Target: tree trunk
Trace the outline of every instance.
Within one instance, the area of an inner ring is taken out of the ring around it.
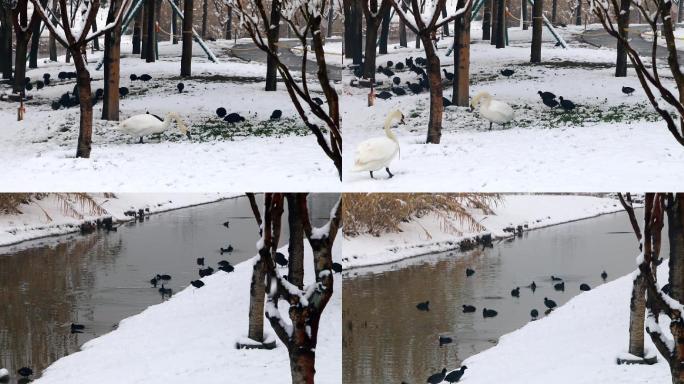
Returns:
[[[183,77],[187,77],[191,76],[192,52],[192,38],[193,0],[184,0],[184,16],[182,28],[182,38],[183,36],[182,45],[181,72],[180,75]]]
[[[684,301],[684,280],[681,279],[684,277],[684,195],[678,193],[675,198],[668,202],[667,216],[668,222],[668,236],[670,249],[669,252],[669,270],[670,296],[680,302]]]
[[[93,112],[91,89],[90,76],[84,57],[80,49],[86,47],[76,47],[72,49],[72,54],[77,73],[77,80],[80,108],[80,120],[79,135],[76,156],[78,158],[89,158],[91,150],[92,136]]]
[[[12,43],[13,29],[11,17],[11,13],[6,7],[0,7],[0,71],[3,79],[10,79],[12,76],[12,71],[13,67],[12,62],[13,52]]]
[[[404,20],[400,16],[399,23],[399,43],[400,47],[407,47],[407,33],[406,26]],[[406,13],[407,8],[404,1],[402,1],[402,8]]]
[[[344,35],[344,53],[346,59],[351,59],[353,56],[351,46],[352,48],[352,24],[351,20],[352,14],[352,1],[348,0],[343,0],[343,13]],[[289,33],[289,27],[288,30]]]
[[[441,135],[443,108],[443,92],[442,88],[440,59],[436,53],[432,42],[429,33],[424,33],[420,35],[423,43],[426,55],[428,80],[430,87],[430,113],[427,137],[427,143],[432,144],[439,144],[441,139]]]
[[[528,30],[529,25],[528,14],[527,0],[521,0],[521,11],[522,17],[521,22],[523,31],[524,30]]]
[[[232,39],[232,7],[228,6],[227,14],[226,29],[226,39],[228,40]]]
[[[297,199],[295,194],[286,194],[288,210],[288,223],[290,235],[290,239],[288,247],[289,261],[288,281],[301,289],[303,288],[304,270],[304,249],[303,240],[305,236],[300,211],[297,204]]]
[[[153,26],[154,34],[153,44],[154,50],[154,54],[155,60],[159,60],[159,52],[158,48],[159,38],[159,30],[160,32],[159,26],[161,25],[160,20],[161,12],[162,0],[155,0],[154,7],[155,5],[155,22]]]
[[[506,29],[507,31],[505,12],[505,0],[498,0],[497,15],[497,25],[496,32],[497,30],[496,49],[505,48],[506,44]]]
[[[269,49],[273,52],[278,52],[279,29],[280,19],[280,11],[281,5],[280,0],[273,0],[271,5],[270,22],[269,21],[270,27],[267,32]],[[277,60],[269,55],[267,58],[267,68],[265,90],[268,91],[277,91]]]
[[[147,20],[146,25],[147,29],[146,44],[147,49],[146,60],[147,63],[156,62],[155,48],[156,42],[155,19],[156,21],[155,12],[155,0],[147,0],[148,9],[146,15]]]
[[[554,26],[556,24],[557,8],[557,0],[552,0],[552,15],[551,22]]]
[[[58,60],[57,55],[57,44],[54,33],[50,32],[48,41],[49,57],[50,61],[55,62]],[[52,16],[57,14],[57,8],[58,2],[53,0],[52,7]],[[57,19],[53,16],[51,17],[52,23],[56,23]]]
[[[678,5],[677,19],[677,23],[681,23],[684,16],[684,3],[683,3],[680,1]]]
[[[449,28],[449,23],[445,23],[443,26],[443,36],[448,36],[450,35]],[[446,7],[443,7],[441,11],[441,14],[443,18],[446,18],[447,16],[447,12]]]
[[[141,54],[141,31],[142,25],[143,11],[144,10],[140,9],[135,17],[134,22],[132,38],[132,43],[133,47],[132,50],[132,54]]]
[[[148,42],[149,44],[148,33],[149,29],[147,24],[149,19],[148,16],[149,12],[150,4],[153,0],[143,0],[145,1],[140,12],[142,14],[141,19],[141,49],[140,53],[141,55],[141,59],[146,59],[148,54],[149,49]]]
[[[630,0],[620,0],[620,14],[618,17],[618,30],[621,36],[626,39],[628,37],[629,19],[629,14]],[[615,77],[627,77],[627,54],[626,47],[618,39],[617,46],[616,68]]]
[[[172,44],[176,45],[177,43],[178,45],[178,17],[175,11],[171,11],[172,22],[171,26],[172,32]],[[180,0],[173,0],[174,3],[177,8],[180,9]],[[231,9],[229,6],[229,10]],[[230,24],[229,27],[227,28],[230,28]]]
[[[582,2],[583,1],[579,0],[577,2],[576,8],[575,21],[575,25],[579,26],[582,25]],[[680,5],[681,7],[681,3],[680,1]]]
[[[533,30],[532,34],[531,55],[531,63],[540,63],[541,61],[542,28],[543,0],[534,0],[532,23]]]
[[[468,6],[461,18],[456,20],[455,26],[454,47],[454,76],[452,96],[452,102],[459,106],[467,107],[469,104],[469,79],[470,45],[470,25],[472,2],[468,2]],[[463,0],[458,2],[458,9],[464,7]]]
[[[389,33],[391,10],[393,9],[388,7],[386,13],[384,14],[382,19],[379,43],[379,54],[387,54],[388,37]]]
[[[498,37],[499,37],[498,30],[499,23],[498,22],[499,10],[498,12],[500,2],[497,0],[492,0],[491,21],[491,34],[490,45],[497,45]]]
[[[482,40],[491,40],[491,17],[493,0],[484,0],[483,10],[482,29]]]
[[[207,26],[208,6],[208,0],[203,0],[202,10],[203,10],[202,18],[201,33],[202,39],[206,39]]]
[[[363,13],[361,0],[352,0],[352,9],[351,7],[352,19],[350,22],[352,31],[350,36],[351,42],[350,48],[351,48],[353,60],[353,64],[359,65],[363,63],[363,40],[362,27]]]
[[[376,62],[377,37],[378,29],[379,26],[375,19],[367,19],[366,26],[365,55],[364,68],[364,77],[373,80],[375,79]]]
[[[93,45],[93,48],[95,51],[99,51],[100,49],[99,38],[97,38],[92,41]],[[93,22],[92,27],[92,32],[95,33],[97,32],[97,21],[96,18]]]
[[[120,54],[121,26],[120,22],[116,27],[109,32],[105,34],[104,47],[104,90],[102,116],[102,120],[119,121],[119,100]],[[107,23],[113,22],[121,4],[115,0],[111,0],[107,19]]]
[[[250,302],[249,317],[248,338],[258,342],[264,342],[263,331],[264,310],[265,292],[265,286],[264,284],[265,274],[263,262],[260,258],[254,265],[250,289]]]
[[[645,315],[646,295],[646,285],[643,276],[640,275],[633,283],[632,293],[630,301],[630,312],[629,335],[629,353],[638,357],[644,357],[644,327]]]
[[[15,61],[14,81],[13,90],[14,93],[22,93],[25,89],[26,66],[27,60],[27,51],[30,38],[25,32],[21,34],[16,34]]]
[[[33,29],[31,35],[31,47],[29,57],[29,68],[33,69],[38,68],[38,56],[40,45],[40,30],[41,22],[39,21],[34,24]],[[46,6],[47,0],[42,0],[41,3],[44,6]]]
[[[308,351],[303,350],[298,352],[298,351],[289,351],[291,369],[292,384],[314,384],[315,364],[315,352],[310,350]]]
[[[331,0],[330,5],[330,7],[327,22],[326,35],[328,38],[332,37],[333,28],[334,22],[334,6],[335,2]]]

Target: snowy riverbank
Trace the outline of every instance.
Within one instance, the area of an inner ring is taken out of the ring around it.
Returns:
[[[206,285],[200,289],[190,286],[176,294],[169,301],[151,307],[137,315],[121,321],[117,330],[86,343],[81,351],[60,359],[48,368],[35,384],[104,384],[133,383],[164,384],[189,383],[222,384],[230,382],[290,383],[290,369],[287,349],[278,339],[275,350],[235,350],[235,342],[246,335],[248,326],[249,292],[253,258],[235,266],[235,272],[228,274],[221,271],[202,279]],[[342,376],[342,328],[341,323],[342,279],[336,274],[334,284],[334,293],[321,318],[316,361],[316,383],[339,384]],[[313,267],[311,250],[307,243],[305,247],[305,279],[308,284],[312,282]],[[334,260],[339,262],[341,242],[337,241],[333,254]],[[274,334],[265,319],[265,331]]]
[[[577,296],[550,314],[537,321],[530,322],[522,328],[500,338],[497,345],[463,361],[469,367],[462,381],[472,384],[501,382],[527,384],[557,383],[590,384],[600,383],[617,384],[670,383],[669,365],[659,355],[657,364],[651,366],[641,365],[616,365],[616,357],[627,352],[629,323],[629,306],[632,283],[631,274]],[[659,281],[667,282],[667,267],[665,263],[659,270]],[[646,334],[646,346],[649,351],[655,351],[655,347]],[[661,326],[669,335],[669,326],[664,322]]]
[[[127,216],[124,212],[142,209],[149,213],[157,213],[202,204],[213,202],[240,195],[236,193],[205,193],[189,194],[167,193],[121,193],[113,194],[93,193],[89,194],[98,205],[107,212],[100,214],[93,213],[88,207],[76,202],[69,202],[69,214],[65,213],[63,207],[64,201],[58,199],[53,195],[48,195],[44,198],[19,207],[21,214],[15,215],[4,214],[0,216],[0,246],[7,246],[30,240],[51,236],[55,236],[79,231],[82,223],[104,217],[110,216],[116,221],[124,221],[133,220],[132,216]]]
[[[458,248],[460,241],[490,232],[496,238],[513,236],[503,229],[516,228],[519,224],[529,230],[589,218],[603,214],[621,211],[623,208],[617,199],[605,197],[565,195],[503,195],[503,202],[494,209],[494,215],[486,215],[474,210],[473,215],[485,229],[481,231],[474,231],[458,222],[449,223],[461,233],[450,233],[444,230],[442,220],[433,213],[400,225],[402,232],[384,234],[379,237],[364,235],[352,238],[347,236],[343,238],[344,255],[342,263],[345,269],[389,263],[408,258]]]

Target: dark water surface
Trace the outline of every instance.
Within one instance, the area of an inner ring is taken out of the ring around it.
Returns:
[[[0,247],[0,367],[8,368],[16,381],[16,369],[29,365],[37,374],[58,358],[77,351],[84,342],[115,329],[118,322],[164,300],[157,290],[148,281],[156,274],[170,274],[172,278],[167,287],[177,291],[189,285],[190,281],[198,278],[197,257],[205,257],[205,264],[216,269],[218,260],[225,259],[235,265],[255,255],[258,230],[247,199],[243,197],[153,215],[143,222],[129,223],[110,233],[101,232],[86,236],[72,235],[43,240],[17,251]],[[310,196],[313,223],[320,226],[327,218],[337,196],[326,194]],[[84,334],[71,334],[70,327],[72,322],[83,323],[86,327]],[[235,248],[231,254],[220,255],[219,249],[230,244]],[[286,239],[288,234],[285,211],[282,238]],[[221,224],[227,220],[231,221],[229,230]]]
[[[636,269],[637,243],[625,214],[618,213],[527,232],[522,238],[496,245],[490,249],[473,251],[466,254],[445,253],[412,259],[385,266],[354,270],[344,275],[343,292],[343,383],[424,383],[429,375],[446,367],[456,369],[464,359],[496,344],[499,337],[521,327],[530,320],[530,310],[536,308],[543,317],[545,295],[561,305],[580,292],[579,283],[587,283],[593,288],[603,283],[600,274],[605,269],[609,275],[608,282]],[[554,291],[550,275],[562,277],[565,281],[565,292]],[[494,318],[483,319],[482,307],[494,309],[500,314]],[[430,299],[430,312],[417,311],[415,304]],[[452,336],[454,343],[439,347],[438,335]],[[477,312],[466,314],[462,312],[462,304],[476,305]],[[512,297],[510,291],[520,285],[520,298]],[[464,271],[469,266],[477,272],[467,279]],[[533,281],[539,286],[535,293],[525,287]],[[667,255],[669,248],[664,237],[662,255]]]

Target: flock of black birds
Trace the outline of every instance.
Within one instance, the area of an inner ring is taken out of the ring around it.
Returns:
[[[435,384],[445,381],[450,383],[459,382],[467,366],[463,366],[447,374],[446,367],[441,371],[430,376],[426,382]],[[551,280],[555,291],[565,291],[565,281],[560,277],[551,275]],[[547,309],[546,314],[550,313],[553,309],[557,307],[557,303],[553,300],[545,296],[543,302]],[[483,318],[490,318],[495,317],[499,314],[496,310],[489,308],[483,308],[482,313]],[[438,335],[438,342],[440,347],[451,343],[454,341],[452,337],[443,335]],[[415,304],[418,311],[430,312],[430,300]],[[474,313],[477,311],[476,306],[465,304],[462,307],[462,313]],[[539,316],[539,311],[534,307],[530,312],[531,320],[536,320]],[[520,287],[515,287],[511,292],[511,297],[520,298]],[[465,271],[467,279],[476,274],[474,269],[467,267]],[[588,291],[592,289],[587,283],[581,283],[578,288],[582,291]],[[538,287],[535,281],[525,287],[530,289],[534,293]],[[608,273],[604,270],[600,275],[604,283],[608,277]]]
[[[239,123],[246,121],[246,118],[235,112],[227,113],[226,108],[222,107],[216,108],[216,115],[223,120],[228,123],[233,125]],[[270,120],[279,120],[282,116],[282,110],[278,109],[275,109],[270,116]]]
[[[545,105],[551,108],[561,107],[564,111],[568,112],[573,110],[577,107],[572,101],[565,99],[561,96],[556,101],[556,95],[551,92],[545,91],[538,91],[537,93],[539,94],[544,104]]]

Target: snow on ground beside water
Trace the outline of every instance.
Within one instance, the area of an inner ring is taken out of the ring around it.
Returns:
[[[578,28],[570,28],[562,33],[571,46],[566,50],[556,47],[546,31],[542,54],[544,62],[541,66],[529,66],[529,31],[508,29],[512,46],[497,50],[487,42],[481,42],[479,29],[474,27],[471,49],[471,97],[481,91],[488,91],[495,99],[510,103],[516,110],[516,120],[506,128],[496,126],[489,132],[488,122],[479,117],[479,112],[469,112],[466,107],[449,107],[445,109],[441,145],[425,145],[428,118],[429,94],[394,96],[388,100],[377,99],[375,107],[367,107],[367,90],[348,86],[353,76],[348,69],[343,72],[345,86],[341,103],[345,130],[344,187],[346,191],[478,191],[505,192],[528,191],[593,191],[641,189],[646,185],[653,189],[675,189],[679,187],[670,175],[684,172],[684,152],[652,110],[633,72],[626,78],[613,78],[614,50],[599,49],[574,41],[573,34],[582,31]],[[377,172],[375,181],[368,174],[351,172],[357,145],[365,139],[384,135],[382,129],[385,117],[396,108],[405,114],[406,125],[393,125],[401,146],[401,155],[389,167],[396,177],[388,180],[385,171]],[[579,106],[577,112],[567,114],[544,106],[537,94],[539,90],[552,92],[573,101]],[[378,56],[377,64],[384,66],[389,59],[395,62],[409,56],[424,56],[423,49],[391,47],[390,54]],[[443,67],[453,73],[453,56],[445,57],[446,49],[439,49]],[[417,76],[411,72],[399,72],[402,82],[417,82]],[[377,78],[386,83],[375,91],[387,90],[392,80],[380,73]],[[631,86],[637,90],[633,96],[622,95],[621,86]],[[498,73],[506,67],[516,71],[508,80]],[[451,98],[451,85],[447,85],[444,95]],[[448,38],[439,45],[444,47],[452,40]]]
[[[629,304],[632,285],[631,274],[581,294],[575,297],[548,315],[500,338],[497,345],[467,359],[462,364],[469,366],[462,381],[471,384],[501,382],[527,384],[555,383],[592,384],[598,383],[617,384],[670,383],[671,379],[668,363],[658,354],[658,363],[654,365],[616,365],[616,357],[626,353],[628,345],[629,315]],[[659,281],[666,281],[668,267],[664,264],[658,271]],[[646,335],[646,348],[650,351],[657,351],[650,338]],[[669,322],[661,322],[661,327],[670,338]]]
[[[486,228],[482,231],[477,231],[455,220],[449,224],[462,233],[450,233],[446,230],[442,219],[432,213],[400,225],[402,232],[396,233],[387,233],[377,237],[367,234],[355,237],[343,236],[343,243],[344,256],[341,263],[345,269],[389,263],[408,258],[432,253],[457,249],[459,241],[489,232],[495,237],[512,236],[502,230],[507,227],[516,227],[520,225],[528,225],[528,230],[592,217],[602,214],[619,211],[623,209],[618,200],[606,197],[562,195],[503,195],[503,201],[494,210],[495,214],[487,215],[478,210],[473,210],[473,217]]]
[[[235,341],[246,336],[248,325],[249,291],[254,258],[235,266],[235,272],[228,274],[221,271],[201,280],[207,285],[198,290],[191,286],[176,294],[168,302],[150,307],[141,313],[121,321],[117,330],[86,343],[81,351],[60,359],[49,367],[35,384],[116,384],[121,383],[172,384],[185,383],[224,384],[229,382],[252,383],[289,383],[291,379],[287,348],[278,340],[275,350],[235,350]],[[322,315],[316,352],[316,382],[324,384],[340,384],[342,375],[341,277],[335,276],[333,296]],[[312,249],[307,245],[305,249],[305,273],[307,282],[313,282]],[[333,256],[339,262],[340,242],[336,243]],[[266,319],[264,330],[273,333]],[[284,302],[281,308],[287,308]]]
[[[113,197],[108,197],[101,193],[89,194],[107,213],[99,215],[86,206],[82,206],[77,202],[73,202],[71,206],[81,217],[65,214],[62,208],[62,202],[52,195],[19,207],[21,214],[13,215],[6,214],[0,215],[0,246],[5,246],[29,240],[50,236],[60,235],[79,231],[81,223],[105,216],[110,216],[115,220],[123,221],[132,219],[123,213],[130,210],[148,209],[151,214],[215,201],[236,196],[236,193],[203,193],[191,194],[169,193],[118,193]]]
[[[79,114],[78,108],[52,110],[50,104],[75,86],[75,80],[58,81],[58,71],[73,71],[73,65],[61,63],[42,64],[27,74],[34,81],[42,78],[43,73],[50,73],[53,80],[51,86],[31,92],[35,99],[26,104],[27,112],[24,122],[16,122],[16,103],[0,102],[0,120],[5,121],[0,133],[0,147],[5,148],[0,155],[3,176],[2,190],[62,191],[85,190],[203,192],[209,190],[235,190],[248,183],[252,190],[290,189],[295,190],[330,191],[340,188],[336,169],[318,146],[314,137],[302,123],[282,83],[277,92],[263,92],[264,64],[256,62],[247,63],[228,56],[233,42],[221,40],[210,44],[222,63],[209,63],[198,45],[194,45],[193,78],[179,80],[178,51],[182,45],[160,44],[160,60],[149,64],[129,55],[121,60],[121,85],[130,88],[130,94],[121,101],[121,119],[148,112],[162,116],[171,111],[179,112],[194,137],[190,140],[180,135],[175,125],[159,137],[145,138],[146,144],[138,145],[136,139],[118,131],[118,122],[100,121],[102,102],[94,107],[94,129],[91,159],[75,159]],[[225,107],[229,113],[238,112],[249,121],[233,127],[217,118],[215,112],[218,107]],[[99,54],[89,56],[91,75],[95,80],[91,89],[102,88],[102,72],[94,70]],[[129,81],[129,75],[148,73],[154,78],[151,82]],[[283,110],[283,118],[277,123],[268,120],[274,108]],[[180,95],[175,86],[182,80],[186,90]],[[130,43],[126,41],[121,52],[130,53]]]

